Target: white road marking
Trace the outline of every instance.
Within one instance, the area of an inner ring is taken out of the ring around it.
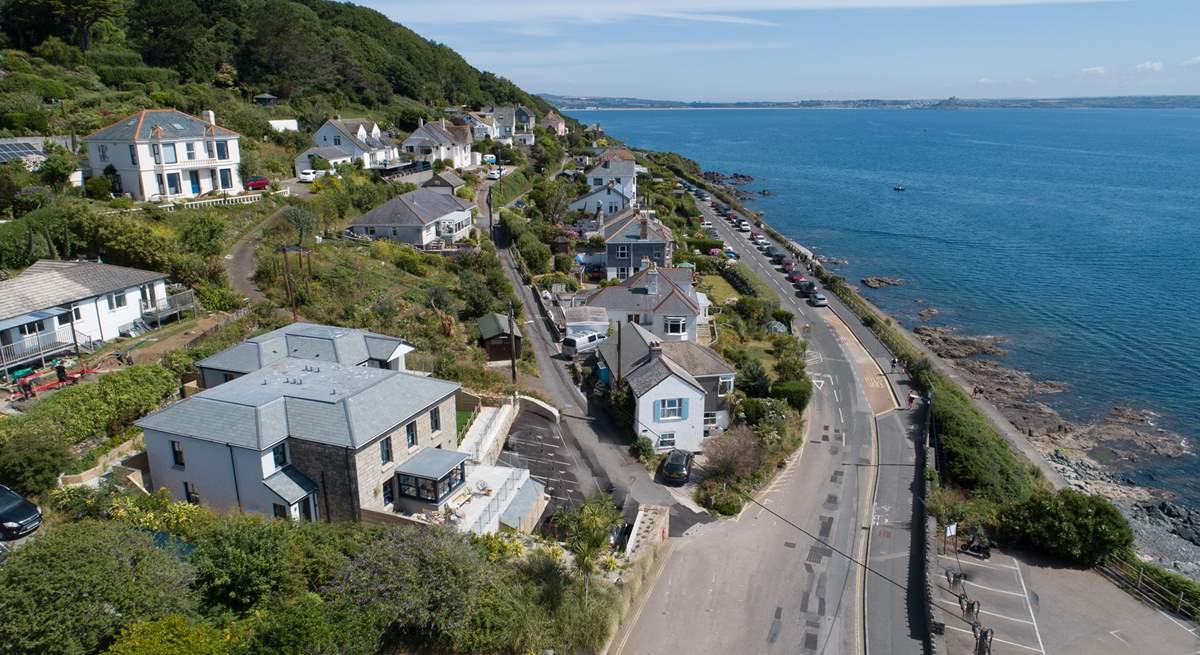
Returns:
[[[964,584],[970,585],[993,592],[1025,598],[1025,594],[1018,592],[1008,591],[987,586],[972,582],[968,580],[964,580]]]
[[[1045,651],[1037,648],[1017,643],[1004,640],[999,638],[993,637],[994,642],[1000,643],[1036,652],[1045,654]],[[945,628],[968,634],[973,635],[972,631],[945,624]]]
[[[1011,617],[997,613],[984,610],[980,610],[980,613],[1006,620],[1030,625],[1034,625],[1031,621]],[[958,608],[960,607],[958,602],[942,598],[936,598],[937,601],[951,607]]]
[[[1019,563],[1014,560],[1018,577],[1025,597],[1025,601],[1031,617],[1040,648],[1041,648],[1043,653],[1045,653],[1044,644],[1040,635],[1040,631],[1036,622],[1036,618],[1033,613],[1032,606],[1029,600],[1027,591],[1020,568]]]
[[[1120,636],[1119,631],[1114,630],[1109,632],[1109,634],[1126,645],[1131,644],[1126,639]]]
[[[841,407],[838,407],[838,411],[840,420],[844,425],[845,421],[845,420],[843,412]]]
[[[1199,628],[1193,628],[1189,629],[1186,625],[1180,622],[1166,612],[1160,609],[1158,612],[1182,629],[1189,633],[1194,635]],[[1200,655],[1200,651],[1197,651],[1196,655]]]
[[[836,388],[832,390],[836,402],[840,402],[840,399]]]
[[[811,380],[819,391],[822,390],[825,382],[819,378],[815,378]]]
[[[1008,565],[994,563],[990,564],[984,564],[972,559],[960,560],[959,558],[944,554],[942,554],[938,557],[952,561],[958,564],[964,563],[985,568],[997,570],[1001,568],[1013,570],[1016,568]]]

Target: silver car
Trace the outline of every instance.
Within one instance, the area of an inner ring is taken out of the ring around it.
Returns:
[[[817,307],[823,307],[828,306],[828,299],[824,294],[820,293],[815,293],[810,296],[809,301],[810,305]]]

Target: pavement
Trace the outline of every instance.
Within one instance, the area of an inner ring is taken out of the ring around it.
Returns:
[[[674,551],[630,626],[617,640],[614,653],[637,654],[676,651],[707,653],[862,653],[864,632],[860,612],[863,585],[872,583],[849,558],[863,559],[871,526],[871,500],[876,476],[875,419],[878,411],[895,411],[896,403],[871,355],[829,308],[811,308],[798,299],[780,271],[705,205],[704,217],[713,222],[722,238],[742,255],[742,261],[777,290],[781,306],[796,315],[793,326],[803,326],[809,346],[807,367],[816,387],[807,414],[806,443],[770,485],[736,519],[698,526],[675,543]],[[908,559],[894,556],[891,539],[903,536],[895,532],[871,542],[906,569]],[[894,652],[915,652],[906,622],[896,632]],[[902,495],[889,503],[901,507]]]

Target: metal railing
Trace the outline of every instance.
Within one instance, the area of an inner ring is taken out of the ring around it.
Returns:
[[[1115,555],[1109,557],[1096,567],[1097,571],[1133,595],[1152,605],[1175,613],[1192,621],[1200,620],[1200,606],[1196,591],[1184,588],[1178,590],[1172,589],[1153,579],[1156,573],[1147,573],[1147,567]]]
[[[141,301],[141,312],[150,318],[172,313],[194,307],[195,302],[194,291],[189,289],[185,291],[158,299],[153,303],[149,303],[144,300]]]

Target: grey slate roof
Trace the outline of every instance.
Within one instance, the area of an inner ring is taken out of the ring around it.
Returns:
[[[734,374],[734,368],[710,348],[688,341],[664,341],[662,345],[663,357],[691,377],[693,382],[698,378]],[[620,361],[622,378],[632,378],[649,359],[649,342],[661,339],[639,325],[625,322],[619,325],[622,332],[620,341],[621,353]],[[611,337],[598,346],[599,355],[610,370],[615,370],[617,365],[617,339]]]
[[[0,320],[106,294],[131,287],[166,278],[166,274],[100,263],[73,261],[39,260],[16,276],[0,282]]]
[[[642,270],[619,284],[600,289],[586,300],[586,305],[633,312],[668,313],[686,316],[697,316],[700,312],[699,304],[689,296],[682,283],[685,279],[689,287],[691,283],[691,273],[681,269],[651,267]],[[658,273],[657,290],[652,290],[648,283],[652,270]]]
[[[620,198],[624,201],[624,206],[627,207],[631,198],[620,190],[615,187],[615,184],[610,183],[603,186],[593,188],[588,192],[572,200],[571,204],[582,202],[588,203],[592,198],[597,196],[608,197],[614,195]],[[584,211],[587,211],[586,206]]]
[[[697,389],[702,394],[706,393],[704,388],[694,377],[667,356],[661,356],[636,369],[626,377],[631,390],[635,396],[640,397],[671,376],[677,376]]]
[[[396,371],[333,363],[286,359],[207,390],[136,421],[138,427],[262,451],[289,437],[319,443],[357,449],[414,418],[417,414],[445,399],[460,387],[458,383]]]
[[[468,459],[469,454],[426,446],[414,455],[396,466],[396,473],[409,475],[426,479],[437,480]]]
[[[371,134],[376,125],[373,121],[359,119],[331,119],[326,121],[362,150],[368,151],[391,148],[394,144],[385,136],[374,137]],[[358,131],[360,127],[364,128],[365,138],[359,138]]]
[[[312,157],[317,156],[329,161],[340,159],[349,158],[353,156],[351,153],[338,146],[315,146],[309,148],[301,153],[298,157],[308,157],[310,161]]]
[[[691,341],[671,341],[663,343],[663,354],[681,367],[694,377],[698,378],[721,375],[734,375],[735,369],[712,349]]]
[[[465,185],[465,181],[451,170],[446,170],[435,174],[423,186],[428,185],[430,181],[436,180],[440,180],[444,182],[448,185],[456,189]]]
[[[627,322],[620,322],[618,328],[621,332],[619,338],[615,335],[607,339],[598,347],[598,351],[610,370],[616,370],[618,359],[618,342],[620,346],[620,360],[621,370],[618,377],[624,377],[628,375],[646,360],[649,352],[648,344],[652,341],[659,339],[655,335],[639,325]]]
[[[420,126],[415,130],[405,139],[404,144],[426,142],[430,142],[444,146],[451,146],[459,143],[459,139],[450,131],[438,123],[431,122]]]
[[[499,335],[505,335],[509,334],[509,320],[507,315],[496,313],[489,313],[479,318],[478,323],[482,339],[486,340]],[[517,338],[521,338],[522,334],[514,319],[513,326],[513,332]]]
[[[239,137],[238,133],[223,127],[210,125],[204,119],[173,109],[144,109],[84,138],[89,141],[145,141],[153,138],[156,128],[161,128],[161,138],[165,140],[183,139],[187,138],[198,139],[208,136],[216,136]]]
[[[608,243],[665,243],[671,240],[672,236],[670,230],[658,220],[640,216],[636,209],[629,208],[619,213],[606,222],[603,229],[604,240]],[[641,237],[642,221],[646,223],[646,238]]]
[[[427,188],[422,188],[398,196],[371,210],[353,221],[351,225],[357,226],[376,225],[392,225],[425,226],[449,214],[474,208],[475,204],[451,194],[437,192]]]
[[[316,488],[316,484],[293,466],[286,466],[264,480],[264,484],[289,505],[296,503],[313,492]]]
[[[315,361],[356,365],[371,359],[388,360],[398,347],[408,353],[414,348],[403,339],[355,329],[305,323],[294,323],[273,331],[259,335],[197,362],[198,367],[234,372],[247,373],[290,357]]]

